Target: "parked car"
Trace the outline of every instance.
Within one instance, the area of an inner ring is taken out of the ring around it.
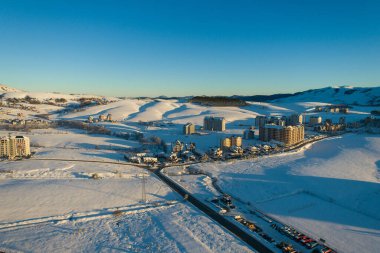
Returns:
[[[322,253],[337,253],[335,251],[327,247],[326,247],[322,249],[321,252]]]
[[[275,240],[271,237],[268,235],[264,233],[260,232],[261,233],[258,233],[262,238],[271,243],[275,242]]]
[[[308,249],[312,249],[318,246],[319,245],[316,241],[312,240],[311,242],[307,243],[306,242],[306,246]]]

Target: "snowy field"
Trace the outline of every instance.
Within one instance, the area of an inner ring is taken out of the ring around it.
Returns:
[[[336,248],[340,252],[377,252],[380,245],[380,204],[378,200],[380,195],[380,138],[375,135],[358,135],[348,134],[338,138],[320,141],[296,153],[260,158],[258,160],[192,165],[194,168],[203,170],[218,178],[218,183],[225,192],[263,211],[269,215],[310,235],[317,239],[322,238],[332,247]],[[205,176],[185,176],[176,178],[188,189],[203,199],[208,199],[217,193],[212,188],[210,179]]]
[[[64,133],[34,131],[31,137],[33,142],[37,141],[45,147],[36,148],[36,159],[48,159],[52,158],[90,160],[95,162],[88,163],[82,162],[38,160],[6,161],[0,162],[0,251],[11,252],[214,252],[253,252],[249,247],[182,199],[154,176],[143,169],[128,165],[99,163],[103,162],[122,162],[122,153],[110,150],[95,150],[92,145],[107,146],[109,140],[118,140],[104,136],[85,136],[80,133],[68,131]],[[143,179],[145,181],[146,203],[142,195]],[[83,139],[91,145],[83,147]],[[121,147],[128,146],[128,143],[119,143]]]
[[[141,168],[124,164],[111,164],[117,162],[124,163],[124,152],[142,146],[137,142],[104,135],[88,135],[85,131],[62,129],[48,129],[15,133],[30,137],[35,160],[0,161],[0,251],[11,252],[173,252],[245,252],[252,251],[247,246],[197,210],[182,200],[157,178]],[[320,141],[297,152],[245,161],[221,162],[193,165],[197,169],[202,169],[218,179],[218,183],[223,190],[242,201],[236,203],[241,210],[255,207],[271,216],[316,238],[324,238],[327,244],[341,252],[377,252],[380,247],[380,140],[379,136],[346,134],[342,137]],[[214,146],[219,146],[220,139],[232,135],[240,135],[253,124],[257,115],[279,116],[303,113],[307,122],[310,116],[317,115],[313,110],[315,106],[324,106],[330,103],[347,103],[353,105],[348,114],[320,112],[323,120],[330,118],[335,124],[343,115],[348,123],[366,118],[376,108],[367,105],[378,103],[380,88],[367,89],[363,88],[337,87],[303,92],[298,95],[270,102],[249,102],[245,107],[212,107],[189,103],[184,99],[161,99],[107,98],[88,95],[68,95],[52,93],[18,91],[0,86],[4,90],[3,99],[33,97],[44,103],[65,97],[67,103],[54,105],[40,104],[34,105],[39,113],[1,106],[0,119],[11,119],[22,118],[18,113],[23,113],[25,119],[33,118],[40,113],[50,113],[52,119],[85,121],[90,116],[96,117],[109,114],[118,122],[99,122],[113,132],[142,132],[145,138],[157,135],[168,144],[178,139],[186,143],[195,142],[198,150],[205,151]],[[209,199],[218,194],[213,187],[209,177],[202,175],[176,176],[183,185],[201,199]],[[223,132],[204,132],[200,135],[186,136],[182,134],[183,123],[192,122],[200,130],[205,116],[225,117],[227,130]],[[55,113],[70,104],[79,104],[78,100],[83,97],[107,100],[108,104],[88,107],[81,111],[64,114]],[[142,173],[144,173],[147,203],[142,200]],[[243,147],[257,143],[257,140],[243,140]],[[157,121],[155,126],[147,126],[139,123]],[[0,131],[0,136],[7,136],[9,131]],[[69,161],[67,160],[88,160],[92,162]],[[247,210],[245,216],[254,219]],[[273,234],[276,240],[282,239]]]

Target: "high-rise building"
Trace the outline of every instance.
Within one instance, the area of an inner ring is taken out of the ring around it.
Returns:
[[[250,127],[250,128],[244,131],[243,134],[243,138],[248,140],[249,139],[254,139],[255,131],[254,132],[254,127]]]
[[[230,137],[231,141],[231,146],[235,146],[240,147],[242,146],[242,137],[238,136],[232,136]]]
[[[229,148],[233,146],[240,147],[242,146],[242,137],[238,136],[230,136],[232,137],[228,137],[221,140],[220,144],[221,148]]]
[[[255,121],[255,126],[258,128],[263,127],[267,122],[267,117],[265,116],[256,116]]]
[[[263,141],[267,142],[273,140],[275,140],[283,143],[288,146],[288,145],[292,145],[304,140],[304,127],[303,125],[291,126],[287,126],[285,127],[272,124],[268,124],[259,129],[259,137],[261,141]]]
[[[320,116],[311,116],[309,120],[309,125],[314,126],[312,125],[317,125],[322,123],[322,117]]]
[[[183,128],[183,134],[188,135],[195,133],[195,125],[191,123],[188,123],[184,125]]]
[[[228,138],[221,139],[221,140],[220,144],[221,148],[230,148],[232,146],[231,143],[231,139],[227,137]]]
[[[24,136],[12,136],[10,137],[2,137],[0,140],[0,156],[3,157],[7,157],[10,159],[12,159],[16,157],[22,157],[31,155],[30,148],[30,141],[28,137]]]
[[[10,152],[10,147],[9,138],[5,137],[2,137],[0,140],[0,157],[8,157],[8,156]]]
[[[204,124],[203,126],[204,130],[213,131],[225,131],[226,128],[225,127],[226,122],[225,118],[221,117],[215,117],[209,116],[204,118]]]
[[[298,125],[303,123],[303,115],[301,114],[294,114],[290,115],[287,119],[288,119],[288,125]]]
[[[286,124],[286,119],[282,118],[284,117],[279,118],[281,117],[276,117],[272,116],[274,117],[270,117],[268,121],[267,119],[267,123],[272,124],[274,124],[280,126],[285,126]]]

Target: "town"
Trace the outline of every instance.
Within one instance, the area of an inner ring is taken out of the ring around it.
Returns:
[[[215,253],[374,253],[380,250],[380,95],[379,76],[380,42],[380,1],[83,1],[1,0],[0,18],[0,253],[42,252]]]
[[[338,105],[339,106],[315,107],[315,112],[327,111],[333,113],[343,114],[336,123],[329,118],[324,119],[320,116],[311,115],[306,123],[305,114],[292,114],[288,116],[255,116],[254,124],[238,134],[220,138],[219,143],[210,143],[209,149],[205,151],[198,149],[196,142],[186,142],[179,140],[168,143],[158,137],[151,136],[154,145],[144,145],[134,152],[128,151],[125,155],[126,160],[133,163],[159,166],[172,164],[201,162],[236,159],[248,159],[262,156],[290,151],[312,142],[325,138],[363,129],[368,132],[380,127],[379,119],[372,116],[356,121],[347,122],[344,114],[348,114],[348,106]],[[89,130],[93,133],[115,135],[123,138],[139,140],[143,139],[143,134],[134,132],[126,134],[112,132],[99,123],[105,122],[116,123],[111,114],[105,115],[100,114],[97,118],[91,115],[83,123],[63,120],[28,119],[0,120],[0,127],[7,130],[14,131],[20,130],[28,132],[32,129],[43,129],[65,127],[71,127]],[[203,126],[199,126],[190,122],[182,125],[182,136],[205,136],[213,132],[222,133],[226,131],[226,119],[222,117],[205,116],[203,120]],[[24,142],[23,151],[15,151],[8,142],[4,141],[4,148],[0,156],[12,159],[16,157],[31,157],[29,140]],[[142,125],[164,126],[165,122],[138,122]],[[154,146],[153,150],[149,150],[149,146]],[[167,122],[169,126],[175,125]],[[9,139],[3,136],[3,140]]]

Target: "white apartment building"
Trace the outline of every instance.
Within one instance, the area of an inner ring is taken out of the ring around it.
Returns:
[[[30,140],[28,137],[24,136],[11,136],[9,137],[2,137],[0,140],[0,157],[6,157],[9,159],[13,159],[16,157],[22,157],[29,156],[31,155],[30,146]]]

